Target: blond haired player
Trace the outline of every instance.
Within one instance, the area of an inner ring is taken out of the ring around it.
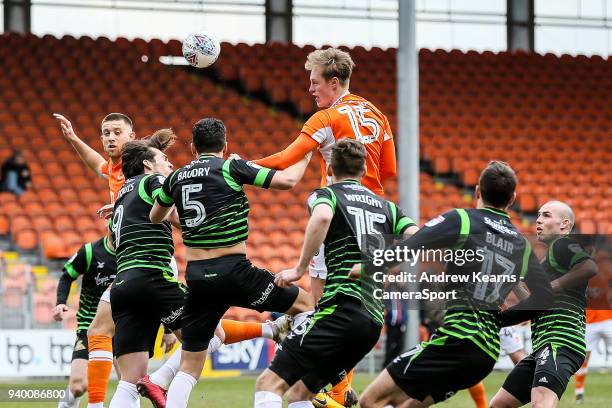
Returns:
[[[133,121],[124,113],[110,113],[101,121],[101,139],[103,147],[109,158],[105,158],[77,136],[70,121],[61,114],[53,114],[59,120],[63,135],[71,144],[83,162],[98,175],[107,179],[109,184],[111,203],[102,207],[98,212],[101,217],[108,218],[112,213],[114,201],[125,181],[122,171],[122,147],[128,142],[137,138],[133,128]],[[95,317],[88,330],[88,337],[89,358],[87,366],[88,398],[90,408],[102,408],[113,363],[112,340],[115,330],[110,303],[110,290],[106,290],[100,300]],[[139,385],[148,398],[157,406],[162,406],[165,401],[165,388],[169,385],[180,364],[180,353],[175,352],[159,370],[144,379]],[[278,335],[279,329],[274,322],[262,323],[222,320],[222,326],[225,333],[225,345],[258,337],[273,338]],[[169,129],[161,129],[146,139],[150,146],[164,151],[175,142],[177,136]],[[162,338],[168,352],[176,340],[175,335],[169,334]],[[173,267],[176,272],[176,262],[173,258]]]
[[[321,183],[323,187],[331,181],[328,172],[330,165],[332,148],[337,140],[344,138],[356,139],[364,145],[367,153],[365,173],[360,182],[378,196],[383,194],[383,181],[396,175],[396,164],[395,149],[392,132],[387,118],[377,107],[363,97],[350,93],[349,88],[350,78],[355,65],[349,53],[335,48],[314,50],[307,57],[305,69],[310,71],[310,84],[309,91],[314,98],[319,110],[306,121],[297,139],[281,152],[255,161],[256,164],[269,168],[284,169],[300,160],[309,153],[316,150],[319,154],[322,178]],[[322,245],[320,250],[311,263],[309,270],[313,295],[317,301],[322,295],[327,272],[324,259],[324,249]],[[339,405],[352,406],[358,401],[351,387],[352,370],[345,379],[334,387],[329,394]],[[327,407],[338,406],[320,393],[313,402],[318,406]]]

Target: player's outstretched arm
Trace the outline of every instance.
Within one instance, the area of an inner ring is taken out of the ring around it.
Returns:
[[[543,310],[547,309],[552,304],[553,292],[548,275],[543,268],[529,247],[530,254],[528,259],[527,270],[524,280],[524,284],[528,290],[529,296],[523,299],[517,304],[500,313],[500,317],[502,322],[502,326],[508,326],[517,324],[532,319]]]
[[[348,274],[348,277],[353,280],[361,279],[364,264],[358,262],[358,264],[354,264]],[[406,240],[419,231],[419,227],[415,225],[411,225],[404,229],[400,239]],[[397,275],[400,271],[401,264],[397,264],[387,269],[386,273],[392,275]]]
[[[102,155],[101,155],[79,138],[74,131],[71,123],[67,118],[60,114],[54,113],[53,116],[60,121],[61,130],[64,136],[71,144],[81,159],[85,164],[99,175],[101,175],[101,168],[106,162]]]
[[[554,292],[559,292],[565,289],[578,288],[586,283],[598,273],[598,268],[596,263],[591,259],[586,259],[572,267],[566,274],[551,282],[551,285]]]
[[[320,145],[317,141],[310,137],[304,134],[300,134],[300,136],[286,148],[282,151],[258,160],[252,161],[256,164],[265,167],[279,170],[283,170],[297,163],[309,153],[316,149]]]
[[[307,153],[304,157],[296,163],[285,169],[286,170],[277,171],[271,180],[269,188],[283,190],[287,190],[293,188],[302,178],[311,157],[311,153]]]
[[[159,201],[156,201],[153,206],[150,212],[150,219],[152,223],[160,223],[164,221],[172,212],[175,207],[173,205],[169,207],[165,207],[159,204]]]
[[[310,220],[307,225],[305,235],[304,242],[298,264],[293,268],[282,271],[276,275],[275,282],[278,286],[285,287],[300,279],[308,268],[310,261],[314,256],[324,241],[333,217],[333,209],[328,205],[318,205],[314,207]]]
[[[171,182],[176,171],[166,177],[161,188],[153,194],[155,201],[150,212],[150,219],[152,223],[160,223],[167,219],[170,215],[170,222],[174,225],[178,218],[171,192]],[[176,218],[172,218],[172,214],[176,214]],[[180,228],[180,221],[178,228]]]
[[[68,311],[67,302],[71,287],[73,281],[77,279],[80,274],[87,272],[88,266],[87,257],[88,259],[88,252],[91,253],[91,244],[88,243],[79,248],[76,254],[67,261],[63,268],[63,272],[58,282],[56,298],[56,306],[53,310],[53,318],[57,321],[62,321],[64,317],[64,313]]]
[[[587,283],[589,279],[598,274],[597,264],[593,261],[591,257],[579,243],[572,239],[568,238],[564,238],[554,241],[549,249],[549,255],[559,267],[567,271],[560,277],[552,282],[553,291],[560,292],[566,289],[577,288]]]

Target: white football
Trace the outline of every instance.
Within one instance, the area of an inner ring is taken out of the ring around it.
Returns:
[[[190,34],[182,43],[182,52],[184,57],[189,63],[191,65],[198,68],[204,68],[213,64],[217,59],[220,53],[220,44],[217,39],[206,33],[199,32]]]

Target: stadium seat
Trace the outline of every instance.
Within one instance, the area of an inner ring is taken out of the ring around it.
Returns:
[[[20,249],[29,251],[36,249],[38,244],[37,239],[37,235],[36,230],[26,229],[18,232],[15,236],[15,241],[17,245]]]
[[[95,219],[95,211],[109,200],[107,184],[84,166],[62,135],[50,111],[66,112],[80,136],[99,150],[100,120],[107,111],[128,109],[135,119],[137,136],[149,134],[154,128],[173,124],[180,141],[169,153],[176,166],[192,160],[185,148],[191,136],[190,125],[205,113],[225,120],[231,149],[252,159],[276,152],[297,137],[303,118],[316,110],[302,63],[313,47],[281,44],[255,45],[223,43],[220,61],[211,68],[222,82],[166,67],[151,60],[146,64],[139,62],[141,56],[180,55],[180,41],[111,39],[9,35],[0,40],[0,56],[24,48],[32,51],[18,60],[28,71],[8,58],[6,74],[0,78],[0,126],[8,144],[0,149],[0,160],[9,156],[13,148],[22,148],[31,166],[35,187],[17,200],[12,194],[0,193],[0,234],[10,233],[12,224],[19,228],[12,237],[29,247],[35,232],[45,255],[60,258],[68,255],[77,243],[104,234],[105,224]],[[420,50],[420,155],[436,177],[443,175],[462,185],[458,187],[421,174],[421,214],[424,219],[453,207],[471,206],[471,187],[477,183],[480,168],[492,159],[507,159],[517,170],[520,178],[519,213],[533,213],[544,202],[578,186],[589,186],[570,198],[577,209],[579,230],[608,231],[610,193],[609,178],[612,153],[600,141],[608,139],[611,118],[599,109],[608,101],[610,59],[564,56],[434,50]],[[301,245],[308,214],[304,203],[309,192],[319,184],[319,167],[313,164],[307,171],[302,182],[290,193],[278,193],[275,197],[284,204],[270,212],[270,194],[247,188],[252,209],[250,247],[263,260],[269,261],[275,269],[286,267]],[[386,114],[396,132],[395,49],[353,47],[351,51],[357,62],[350,89],[372,99]],[[398,200],[397,180],[385,184],[388,198]],[[560,167],[555,161],[560,148],[574,159]],[[273,105],[291,104],[298,115],[275,111]],[[122,56],[115,65],[100,56]],[[274,257],[280,245],[287,245],[285,254]],[[239,92],[233,87],[240,80],[246,92]],[[284,64],[278,55],[289,55],[291,60]],[[262,61],[258,64],[245,65],[243,61]],[[520,228],[533,229],[533,224],[526,223]],[[121,79],[112,73],[121,70]],[[594,80],[602,86],[589,86]],[[538,161],[526,160],[537,155]]]

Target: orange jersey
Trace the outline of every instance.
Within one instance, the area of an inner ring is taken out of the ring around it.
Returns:
[[[396,175],[396,166],[395,149],[392,132],[387,118],[372,103],[361,97],[347,92],[329,108],[317,112],[305,123],[297,140],[282,152],[256,161],[260,166],[283,169],[297,162],[309,152],[317,148],[321,158],[322,185],[326,185],[331,181],[327,174],[331,159],[331,150],[336,141],[343,138],[350,138],[355,139],[363,143],[367,151],[366,166],[366,173],[362,179],[362,183],[376,194],[383,195],[382,180]]]
[[[122,162],[120,161],[114,165],[112,163],[109,159],[106,163],[101,166],[100,173],[102,176],[108,180],[110,191],[111,203],[114,203],[117,196],[119,192],[125,181],[125,179],[122,173]]]

